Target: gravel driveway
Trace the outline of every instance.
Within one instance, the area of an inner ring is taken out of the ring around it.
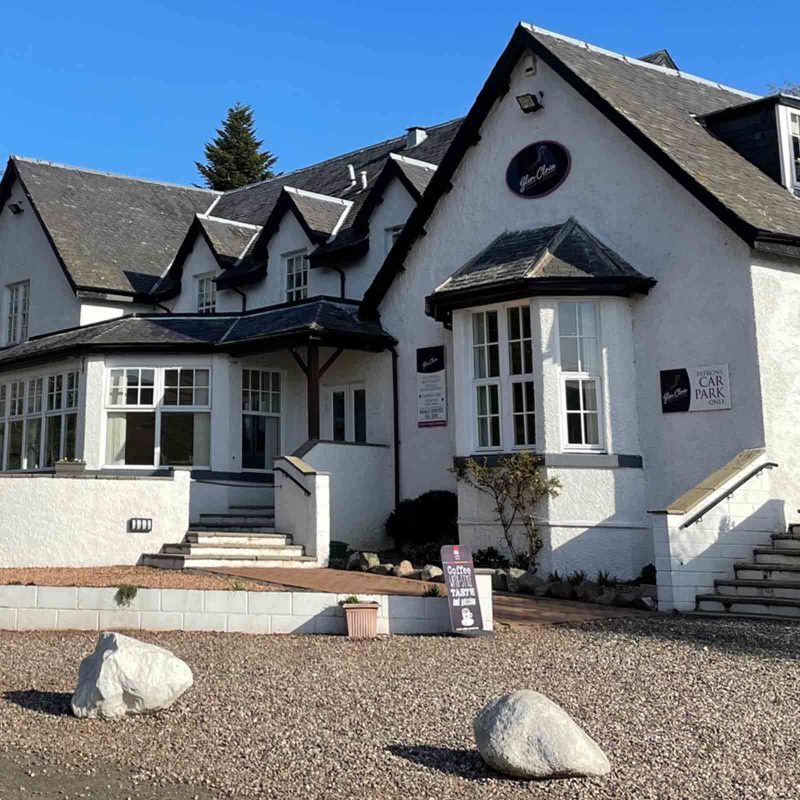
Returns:
[[[230,634],[140,633],[139,637],[167,647],[186,660],[195,671],[196,685],[173,709],[157,716],[116,722],[78,721],[66,712],[80,658],[93,648],[94,635],[78,633],[0,633],[0,797],[4,800],[35,796],[76,796],[61,774],[73,779],[84,797],[267,798],[605,798],[616,800],[797,797],[800,769],[796,746],[800,700],[800,625],[664,618],[655,616],[573,626],[552,626],[498,634],[492,641],[408,636],[360,643],[332,637],[251,637]],[[541,690],[571,713],[605,749],[613,765],[610,778],[537,784],[504,780],[484,769],[474,748],[470,724],[476,712],[491,698],[518,687]]]

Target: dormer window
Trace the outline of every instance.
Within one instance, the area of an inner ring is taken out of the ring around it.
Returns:
[[[6,344],[10,345],[27,340],[28,336],[29,305],[30,295],[30,281],[24,281],[7,286],[7,311]]]
[[[800,190],[800,112],[790,112],[790,142],[792,166],[792,176],[794,183],[795,190]]]
[[[298,301],[304,299],[308,296],[308,262],[304,251],[292,253],[286,254],[283,257],[285,265],[286,283],[286,298],[288,302]]]
[[[205,275],[197,276],[197,311],[200,313],[214,313],[216,309],[216,286],[213,273]]]

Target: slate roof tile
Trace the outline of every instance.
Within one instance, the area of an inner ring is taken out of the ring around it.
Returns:
[[[249,243],[258,231],[252,227],[246,227],[227,221],[220,221],[203,217],[198,217],[199,224],[201,225],[217,256],[219,261],[232,263],[243,254]]]

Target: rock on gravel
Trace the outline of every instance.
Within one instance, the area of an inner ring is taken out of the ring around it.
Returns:
[[[575,777],[599,777],[608,774],[610,767],[608,759],[595,741],[585,733],[569,715],[544,695],[534,691],[518,690],[489,703],[475,719],[474,730],[477,746],[482,758],[493,769],[513,777],[532,779]]]
[[[116,718],[131,714],[145,714],[168,708],[193,685],[193,675],[189,666],[166,649],[114,632],[100,633],[95,651],[83,660],[79,669],[78,685],[70,703],[77,718]]]

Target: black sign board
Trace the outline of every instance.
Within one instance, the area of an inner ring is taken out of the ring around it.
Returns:
[[[662,413],[685,412],[689,411],[691,396],[691,389],[687,369],[672,369],[660,371],[660,378]]]
[[[521,197],[534,198],[545,196],[560,186],[569,174],[571,163],[569,152],[563,145],[553,141],[540,141],[527,146],[516,154],[509,163],[506,174],[506,181],[510,190]]]
[[[447,589],[452,628],[454,632],[467,632],[482,631],[483,623],[472,556],[470,548],[459,545],[441,547],[442,565]]]

